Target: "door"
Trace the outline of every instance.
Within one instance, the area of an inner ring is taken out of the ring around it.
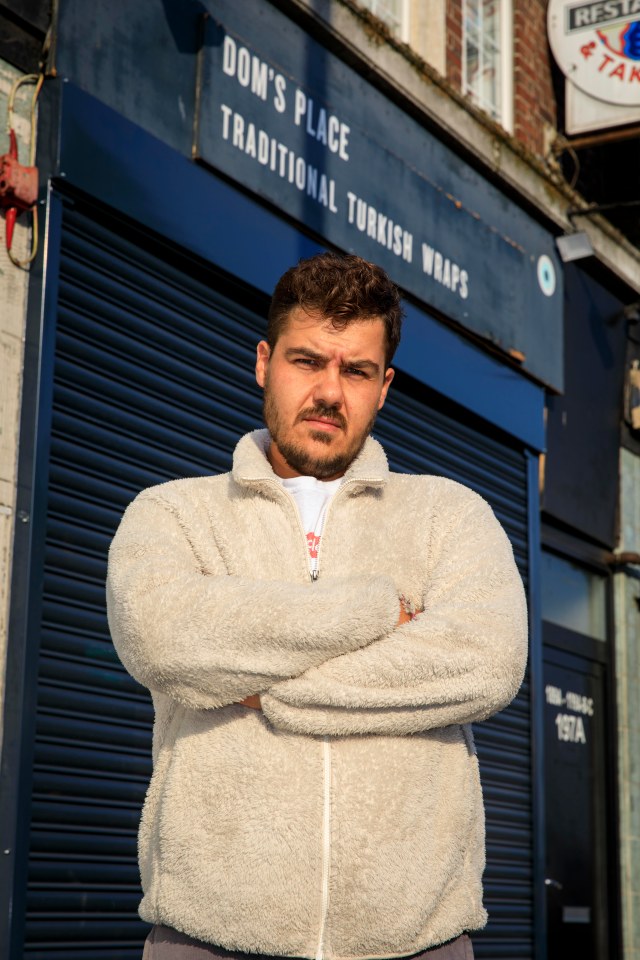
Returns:
[[[605,690],[603,665],[548,647],[545,654],[545,739],[546,763],[547,857],[548,960],[564,960],[572,956],[587,960],[604,960],[607,956],[606,863]]]
[[[585,960],[609,960],[609,941],[608,888],[616,885],[609,877],[608,822],[609,764],[607,754],[607,648],[605,621],[605,578],[560,557],[545,554],[542,566],[544,633],[544,694],[547,918],[548,930],[548,960],[564,960],[573,956]]]

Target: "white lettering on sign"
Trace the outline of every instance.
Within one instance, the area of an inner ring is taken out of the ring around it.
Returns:
[[[269,135],[263,129],[257,129],[254,123],[246,121],[243,116],[226,105],[221,103],[222,123],[222,139],[229,142],[234,147],[294,186],[333,213],[337,213],[335,181],[322,174],[302,157],[298,156],[288,147]]]
[[[594,705],[593,698],[590,698],[583,695],[577,694],[571,691],[567,691],[566,698],[566,702],[567,708],[577,713],[581,713],[592,717],[594,713]]]
[[[272,99],[274,107],[279,113],[283,113],[286,107],[285,93],[286,87],[286,78],[280,73],[275,71],[267,62],[252,54],[246,47],[238,45],[234,38],[227,34],[224,39],[223,45],[222,68],[226,76],[235,77],[241,86],[250,90],[257,97],[266,102],[269,96],[269,84],[272,85]]]
[[[569,742],[586,744],[587,740],[583,721],[580,716],[558,713],[555,719],[557,730],[558,739],[564,742]]]
[[[565,701],[561,689],[552,685],[547,685],[545,689],[546,702],[556,706],[564,706]]]
[[[362,232],[395,254],[408,262],[412,262],[413,243],[413,235],[402,227],[394,222],[390,217],[378,210],[350,191],[347,191],[348,207],[348,223],[353,224]]]
[[[640,13],[640,0],[607,0],[607,2],[594,2],[567,8],[567,32],[620,19]]]
[[[594,716],[594,702],[593,698],[571,691],[567,691],[565,696],[561,688],[548,684],[545,688],[545,694],[546,702],[554,706],[565,706],[571,711],[589,716]]]
[[[545,688],[545,698],[547,703],[555,707],[562,707],[573,713],[558,712],[554,718],[559,741],[584,744],[588,743],[583,716],[594,716],[594,698],[571,691],[563,692],[562,688],[548,683]]]
[[[271,83],[273,107],[280,113],[284,113],[287,105],[285,96],[286,82],[284,75],[278,72],[265,61],[250,52],[248,48],[238,44],[234,38],[227,34],[223,40],[222,70],[228,76],[236,79],[239,85],[248,90],[262,101],[267,102]],[[295,126],[302,127],[308,136],[319,142],[346,163],[349,159],[348,147],[350,131],[349,125],[317,103],[298,86],[294,93],[293,121]]]
[[[231,147],[333,214],[341,213],[349,226],[407,263],[413,264],[414,235],[389,214],[351,189],[345,189],[339,198],[336,180],[323,171],[323,163],[314,151],[314,163],[308,162],[304,145],[300,141],[300,131],[329,153],[349,165],[351,127],[338,115],[280,72],[265,59],[257,55],[231,35],[226,34],[222,43],[221,72],[244,90],[243,96],[256,98],[264,107],[264,118],[261,124],[247,118],[255,111],[247,105],[246,114],[224,103],[220,104],[220,137]],[[422,273],[456,297],[465,300],[469,297],[470,283],[468,270],[426,241],[421,244]],[[288,145],[280,120],[277,137],[269,132],[269,110],[279,113],[295,135],[296,151]]]
[[[316,106],[312,98],[308,97],[301,89],[297,87],[294,97],[294,122],[296,126],[304,125],[307,134],[320,142],[345,161],[349,160],[348,149],[348,139],[351,127],[341,121],[333,114],[328,114],[324,108]]]
[[[423,241],[422,246],[422,262],[423,272],[448,289],[459,295],[461,299],[466,299],[469,294],[469,279],[468,272],[460,267],[460,265],[446,257],[439,251]]]

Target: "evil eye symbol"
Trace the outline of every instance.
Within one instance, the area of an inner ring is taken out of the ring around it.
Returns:
[[[545,296],[550,297],[553,295],[556,289],[556,273],[555,268],[550,258],[546,254],[539,257],[537,265],[537,276],[539,285],[541,290]]]

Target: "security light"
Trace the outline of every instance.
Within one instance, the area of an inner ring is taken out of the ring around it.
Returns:
[[[564,263],[585,258],[594,255],[594,250],[590,240],[586,233],[580,231],[568,234],[556,238],[556,245],[561,258]]]

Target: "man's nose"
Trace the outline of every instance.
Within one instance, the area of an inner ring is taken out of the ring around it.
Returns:
[[[344,399],[343,394],[341,374],[340,368],[327,365],[319,373],[314,386],[313,400],[317,403],[322,403],[327,406],[341,407]]]

